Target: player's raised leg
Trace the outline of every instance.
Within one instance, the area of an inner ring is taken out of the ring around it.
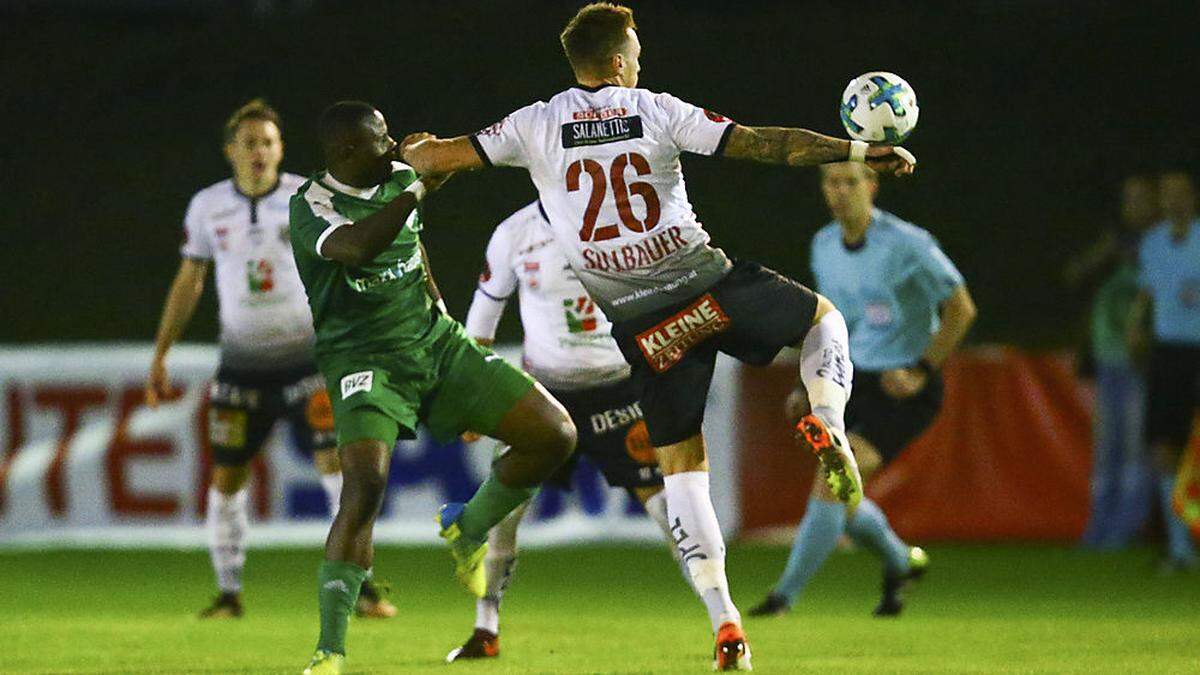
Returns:
[[[853,369],[849,355],[849,335],[844,318],[829,300],[819,294],[812,326],[800,344],[796,345],[801,354],[800,377],[811,407],[811,413],[802,417],[796,427],[797,436],[802,438],[818,458],[826,484],[836,500],[852,508],[862,500],[862,481],[855,458],[845,433],[845,409],[850,397]]]
[[[493,396],[468,413],[470,428],[498,439],[510,448],[494,461],[491,473],[467,503],[451,503],[444,506],[438,516],[442,537],[449,542],[456,565],[456,577],[477,597],[483,597],[487,591],[484,565],[489,530],[532,496],[538,487],[575,449],[576,429],[565,409],[539,385],[494,355],[483,357],[482,368],[478,363],[480,355],[467,353],[447,379],[456,383],[443,390],[438,399],[452,401],[455,386],[470,386],[470,382],[490,380],[485,371],[491,371]],[[516,402],[504,410],[497,424],[494,411],[523,390]],[[470,349],[480,349],[463,337]]]

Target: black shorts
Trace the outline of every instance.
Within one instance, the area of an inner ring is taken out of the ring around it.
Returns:
[[[305,454],[336,446],[332,411],[324,380],[313,363],[300,367],[278,371],[261,372],[238,370],[221,367],[210,387],[208,406],[208,435],[214,463],[223,466],[238,466],[246,464],[260,451],[276,422],[282,419],[288,423],[296,443]]]
[[[755,263],[737,261],[725,277],[694,299],[614,324],[612,333],[631,367],[653,445],[659,447],[683,441],[700,433],[717,351],[725,353],[751,365],[768,365],[783,348],[800,343],[811,327],[818,297],[804,286]]]
[[[881,372],[855,370],[852,391],[845,415],[846,429],[870,442],[879,452],[885,464],[895,459],[908,445],[929,428],[941,409],[944,390],[941,374],[930,374],[926,385],[920,392],[908,398],[896,399],[885,393],[881,385]]]
[[[1150,357],[1147,394],[1146,439],[1151,444],[1168,444],[1180,449],[1186,445],[1190,437],[1197,407],[1200,403],[1200,346],[1163,343],[1153,345]]]
[[[576,453],[545,482],[550,485],[564,489],[570,489],[572,475],[579,456],[585,456],[601,471],[609,485],[627,489],[662,486],[663,480],[631,379],[625,379],[610,385],[573,391],[552,391],[553,396],[564,405],[576,426],[578,433]]]

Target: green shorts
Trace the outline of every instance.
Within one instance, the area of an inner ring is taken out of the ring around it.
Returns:
[[[447,442],[468,430],[491,436],[507,412],[535,385],[532,378],[468,337],[462,325],[440,313],[429,334],[417,343],[391,353],[380,352],[346,353],[318,356],[318,363],[325,377],[334,412],[334,423],[339,446],[366,439],[379,440],[390,446],[399,438],[415,439],[418,422],[424,423],[438,442]]]

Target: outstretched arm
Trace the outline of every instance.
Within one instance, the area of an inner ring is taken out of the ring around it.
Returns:
[[[473,170],[483,168],[487,165],[472,142],[472,137],[465,135],[447,139],[441,139],[428,134],[412,134],[402,141],[400,151],[403,161],[411,166],[421,175]]]
[[[735,125],[724,148],[723,157],[751,160],[763,163],[796,166],[809,166],[827,163],[854,160],[862,161],[879,173],[900,175],[911,174],[917,162],[912,154],[902,148],[884,145],[870,146],[860,141],[853,142],[824,135],[804,129],[781,127],[750,127]],[[855,158],[855,153],[863,153]]]

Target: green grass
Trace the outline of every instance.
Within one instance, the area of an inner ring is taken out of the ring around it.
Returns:
[[[1200,577],[1154,577],[1149,551],[1102,556],[1054,547],[931,547],[931,575],[911,593],[908,611],[898,620],[879,620],[868,616],[877,598],[878,570],[867,553],[835,554],[789,617],[746,621],[757,671],[769,673],[828,672],[1200,672]],[[1,672],[158,673],[298,673],[310,654],[316,638],[314,577],[320,554],[315,550],[251,551],[244,596],[248,615],[240,621],[202,622],[192,617],[212,596],[207,556],[203,552],[97,551],[0,553]],[[473,619],[473,601],[451,583],[449,558],[439,549],[385,548],[378,552],[378,575],[393,582],[402,615],[387,622],[354,621],[349,634],[349,673],[705,672],[710,666],[711,640],[705,614],[659,549],[632,547],[580,547],[526,551],[504,607],[502,658],[485,663],[443,665],[442,656],[469,634]],[[785,549],[738,545],[731,550],[729,566],[734,595],[744,610],[760,599],[782,565]]]

